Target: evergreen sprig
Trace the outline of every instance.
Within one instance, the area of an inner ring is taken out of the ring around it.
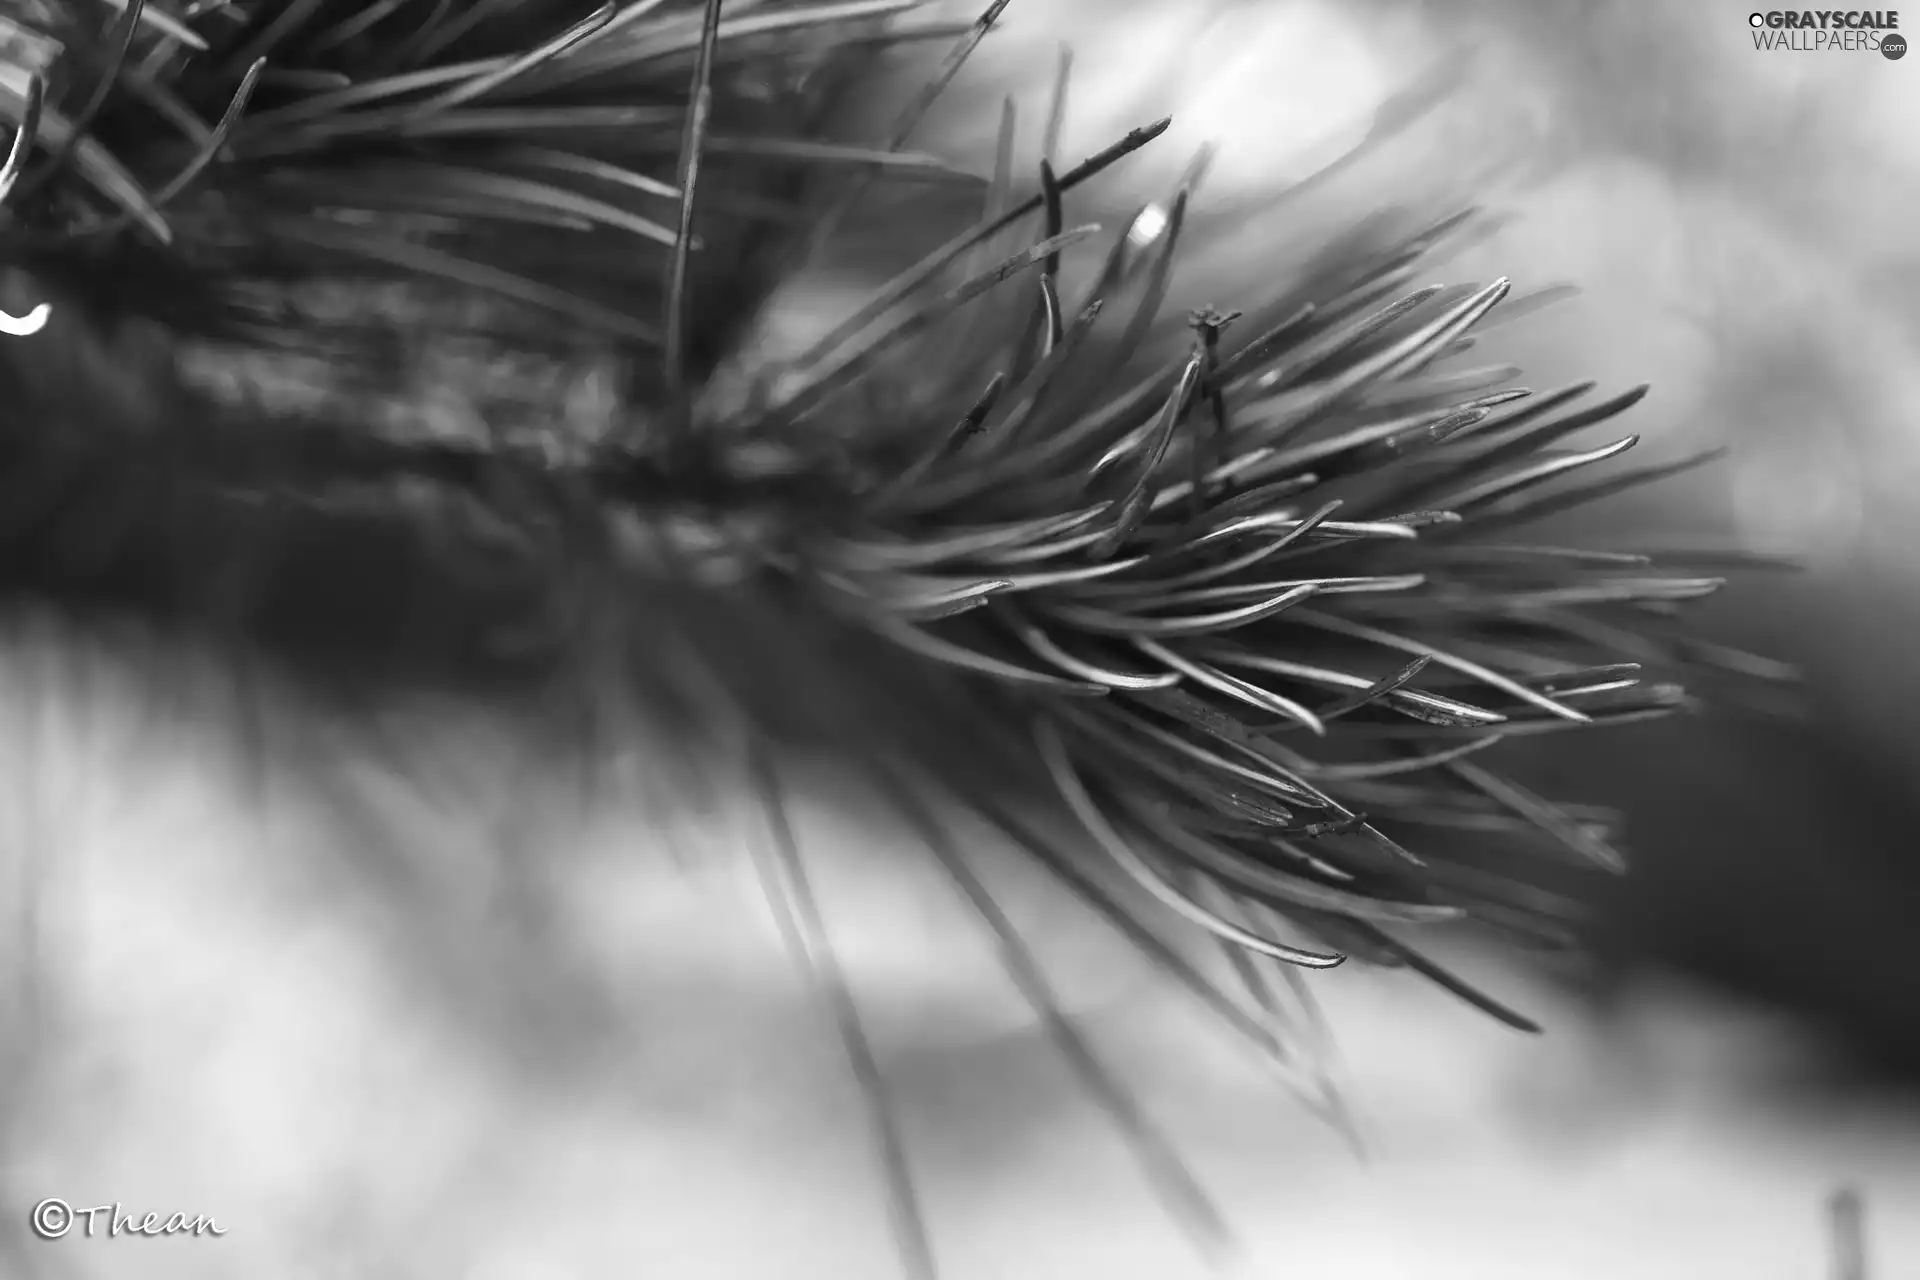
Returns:
[[[408,546],[408,572],[464,582],[434,596],[443,616],[431,630],[491,653],[486,627],[453,607],[473,586],[438,549],[479,539],[514,563],[510,614],[556,608],[553,585],[578,579],[551,558],[635,554],[613,525],[657,529],[676,522],[748,578],[975,681],[997,701],[987,724],[1050,777],[1089,837],[1156,899],[1224,939],[1274,957],[1316,967],[1348,953],[1429,967],[1392,931],[1473,912],[1529,934],[1554,935],[1524,864],[1460,867],[1408,851],[1426,829],[1471,830],[1607,869],[1622,863],[1601,814],[1560,808],[1482,764],[1505,741],[1635,721],[1684,707],[1682,690],[1647,670],[1696,666],[1702,650],[1670,621],[1672,606],[1711,594],[1722,578],[1647,557],[1512,543],[1512,531],[1575,506],[1707,461],[1615,473],[1604,466],[1637,442],[1631,434],[1592,448],[1561,443],[1630,410],[1645,388],[1582,407],[1588,384],[1535,396],[1505,366],[1457,369],[1475,326],[1507,299],[1510,284],[1411,287],[1424,261],[1472,212],[1395,235],[1373,223],[1253,316],[1195,313],[1185,347],[1142,363],[1164,344],[1159,320],[1185,230],[1193,184],[1136,212],[1078,291],[1067,283],[1062,256],[1099,229],[1066,225],[1074,188],[1153,138],[1164,121],[1058,173],[1050,156],[1030,197],[1013,199],[1005,162],[978,220],[879,291],[810,351],[764,375],[749,403],[695,421],[690,444],[673,433],[620,431],[601,443],[394,439],[314,415],[267,430],[247,414],[192,399],[200,420],[173,432],[112,434],[95,421],[47,449],[43,434],[12,431],[20,473],[38,476],[47,541],[16,544],[16,579],[39,589],[143,596],[188,618],[218,613],[201,572],[217,540],[269,547],[313,544],[316,577],[339,573],[322,548],[356,513]],[[780,100],[831,61],[822,33],[883,40],[870,24],[907,7],[898,1],[748,5],[743,15],[649,2],[576,12],[531,0],[464,7],[198,5],[190,13],[129,0],[109,24],[102,13],[31,7],[9,34],[15,63],[30,66],[0,252],[34,274],[81,269],[98,307],[108,263],[134,258],[192,281],[194,335],[225,327],[249,289],[266,280],[454,282],[580,320],[607,340],[656,344],[670,328],[626,308],[641,285],[687,291],[673,202],[691,162],[677,157],[949,175],[941,161],[901,150],[925,95],[883,148],[821,142],[797,119],[790,131],[736,132],[752,99]],[[100,476],[140,474],[144,505],[108,485],[123,550],[90,559],[65,554],[76,523],[98,526]],[[1258,933],[1204,902],[1214,892],[1281,915],[1306,942]],[[241,598],[250,625],[307,596],[271,586]],[[295,648],[327,625],[296,606],[269,633]],[[988,247],[1038,220],[1041,239],[965,270]],[[117,313],[178,322],[179,312],[136,290]],[[629,402],[625,414],[652,422],[699,407]],[[939,84],[1005,7],[967,33]],[[690,128],[688,102],[711,103],[711,127]],[[642,539],[647,573],[673,538]],[[891,399],[911,412],[876,420],[873,405]]]
[[[1417,286],[1436,250],[1479,226],[1472,209],[1420,226],[1392,216],[1367,222],[1246,314],[1163,314],[1205,158],[1173,193],[1105,230],[1070,219],[1080,188],[1165,129],[1149,124],[1075,166],[1057,156],[1063,78],[1032,189],[1021,196],[1009,128],[979,215],[792,360],[742,350],[754,313],[786,272],[838,228],[868,177],[970,181],[908,145],[917,120],[1006,5],[991,5],[877,145],[824,140],[828,108],[886,43],[927,33],[886,25],[906,0],[741,4],[373,1],[125,4],[11,5],[0,60],[17,69],[0,256],[56,300],[46,332],[15,339],[0,418],[8,492],[0,577],[10,591],[158,617],[344,680],[475,676],[524,685],[568,669],[688,726],[690,751],[746,741],[750,775],[786,832],[764,746],[824,722],[907,814],[1014,956],[1022,954],[926,802],[938,794],[1010,835],[1229,1022],[1277,1053],[1253,957],[1320,969],[1351,955],[1411,967],[1514,1025],[1531,1024],[1426,957],[1411,932],[1464,916],[1531,943],[1563,943],[1572,905],[1543,887],[1559,866],[1617,871],[1616,814],[1538,796],[1497,769],[1502,745],[1664,716],[1691,705],[1678,680],[1719,665],[1747,677],[1785,674],[1690,637],[1676,611],[1724,585],[1709,560],[1561,547],[1523,537],[1537,521],[1708,461],[1612,469],[1638,437],[1572,443],[1634,408],[1645,388],[1594,401],[1591,383],[1535,395],[1508,365],[1464,366],[1486,318],[1525,307],[1506,282]],[[662,373],[628,387],[605,434],[584,436],[554,410],[529,440],[378,431],[332,402],[299,414],[206,395],[169,362],[196,341],[365,352],[453,314],[474,316],[498,348],[596,342]],[[169,335],[150,388],[131,409],[87,373],[124,359],[117,327],[137,317]],[[1178,918],[1227,946],[1245,992],[1223,990],[1161,935]],[[1017,800],[1036,777],[1079,835],[1028,820]],[[905,1192],[898,1212],[913,1257],[928,1257]],[[1133,1113],[1095,1064],[1085,1067],[1119,1115]],[[323,318],[312,292],[362,290]],[[369,288],[399,290],[399,311],[366,306]]]

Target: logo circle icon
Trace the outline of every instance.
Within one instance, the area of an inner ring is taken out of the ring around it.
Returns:
[[[1749,26],[1755,28],[1759,28],[1765,26],[1765,15],[1758,12],[1750,13],[1749,20]]]
[[[69,1203],[57,1198],[50,1198],[38,1202],[31,1210],[29,1223],[31,1231],[40,1239],[50,1241],[60,1239],[69,1233],[75,1221],[75,1215]]]
[[[1896,34],[1892,34],[1882,37],[1880,44],[1880,50],[1885,58],[1889,60],[1899,60],[1907,51],[1907,42],[1903,36]]]

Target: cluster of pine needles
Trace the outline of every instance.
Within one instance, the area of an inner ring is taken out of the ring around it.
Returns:
[[[1531,945],[1565,943],[1573,904],[1541,887],[1542,868],[1620,869],[1613,814],[1536,795],[1495,767],[1502,744],[1665,716],[1690,704],[1676,678],[1709,666],[1770,670],[1689,636],[1678,608],[1723,586],[1706,560],[1540,545],[1524,535],[1535,523],[1701,463],[1613,469],[1638,437],[1569,444],[1629,411],[1645,391],[1521,390],[1512,368],[1463,363],[1486,324],[1530,310],[1508,283],[1419,285],[1422,272],[1480,225],[1478,212],[1370,218],[1247,313],[1164,314],[1206,155],[1171,193],[1107,227],[1074,224],[1075,192],[1165,131],[1161,120],[1074,164],[1058,155],[1068,79],[1056,87],[1034,180],[1023,178],[1009,109],[993,174],[975,177],[909,147],[921,121],[1008,2],[965,24],[901,20],[914,0],[567,3],[563,0],[111,0],[0,3],[0,103],[13,127],[0,180],[0,265],[36,304],[0,343],[0,447],[8,472],[0,578],[11,595],[127,612],[274,653],[291,668],[387,670],[403,648],[528,679],[621,645],[672,632],[674,663],[622,659],[592,671],[685,716],[689,734],[734,742],[784,832],[770,754],[799,686],[712,658],[697,618],[769,621],[770,651],[804,648],[890,710],[857,721],[865,762],[1016,958],[1025,954],[938,817],[954,804],[1013,838],[1234,1025],[1276,1053],[1271,978],[1358,958],[1413,968],[1504,1020],[1530,1025],[1413,946],[1414,928],[1466,917]],[[401,413],[397,429],[343,408],[356,380],[377,386],[455,338],[564,369],[603,360],[620,392],[592,425],[535,404],[532,430],[448,432]],[[800,353],[763,360],[752,346],[767,300],[880,196],[904,182],[977,205],[973,219]],[[886,53],[932,39],[953,47],[879,140],[831,140]],[[203,373],[295,358],[323,363],[334,392],[294,412]],[[1164,937],[1173,920],[1221,943],[1243,990],[1229,992]],[[1038,776],[1076,835],[1025,819],[1007,777]],[[787,849],[798,945],[822,950],[797,855]],[[905,1247],[932,1269],[911,1191],[896,1193]],[[932,737],[995,763],[979,773],[940,768]],[[99,370],[148,379],[131,398],[103,390]]]

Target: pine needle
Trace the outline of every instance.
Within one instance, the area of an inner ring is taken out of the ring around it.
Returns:
[[[910,1280],[934,1280],[938,1272],[927,1227],[890,1094],[810,886],[777,777],[761,750],[749,749],[749,767],[771,837],[770,857],[762,861],[762,884],[793,955],[829,1005],[863,1099],[885,1184],[890,1219],[904,1274]]]

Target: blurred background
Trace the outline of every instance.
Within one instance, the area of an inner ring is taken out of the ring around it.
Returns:
[[[1034,137],[1063,40],[1075,54],[1063,152],[1090,154],[1132,125],[1171,112],[1174,128],[1096,196],[1116,207],[1165,196],[1199,144],[1219,147],[1203,202],[1211,227],[1172,306],[1234,302],[1311,253],[1318,237],[1383,203],[1478,197],[1510,218],[1439,277],[1579,283],[1580,296],[1487,339],[1537,386],[1653,383],[1633,423],[1655,461],[1728,442],[1728,461],[1586,515],[1582,538],[1618,547],[1739,546],[1797,557],[1801,573],[1743,572],[1705,614],[1711,635],[1804,668],[1806,717],[1737,709],[1562,747],[1526,765],[1543,790],[1626,807],[1635,870],[1600,906],[1600,970],[1578,982],[1463,949],[1463,963],[1549,1027],[1542,1039],[1510,1034],[1409,978],[1349,968],[1311,978],[1364,1156],[1178,999],[1154,969],[983,841],[997,895],[1038,949],[1066,1005],[1218,1202],[1242,1247],[1212,1271],[922,858],[900,856],[915,839],[836,778],[795,769],[799,823],[834,939],[899,1107],[943,1272],[954,1279],[1311,1274],[1318,1280],[1809,1279],[1920,1276],[1920,970],[1909,941],[1920,929],[1920,685],[1908,658],[1920,611],[1920,271],[1920,60],[1754,50],[1745,8],[1725,3],[1016,0],[920,141],[984,171],[1007,93]],[[7,1035],[8,1276],[510,1280],[896,1276],[861,1106],[830,1020],[804,993],[740,850],[765,836],[752,812],[721,794],[691,819],[657,794],[677,785],[672,746],[636,731],[630,785],[582,795],[510,716],[424,705],[402,715],[410,772],[305,711],[261,741],[235,731],[232,676],[198,654],[142,655],[31,628],[13,635],[4,687],[16,827],[8,1016],[39,1038]],[[217,1216],[221,1241],[31,1241],[23,1211],[46,1196]],[[775,326],[815,328],[887,265],[866,252],[793,284]],[[1862,1196],[1871,1273],[1851,1271],[1827,1206],[1843,1188]],[[1285,216],[1234,219],[1286,191]],[[327,789],[285,779],[323,759]]]

